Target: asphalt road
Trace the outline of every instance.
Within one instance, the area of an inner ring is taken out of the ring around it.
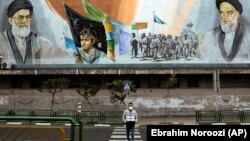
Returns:
[[[83,137],[83,141],[109,141],[113,131],[115,127],[116,126],[104,127],[88,126],[84,126],[83,129],[83,134],[82,132]],[[146,141],[146,126],[139,126],[138,129],[140,133],[141,137],[141,140]],[[75,135],[75,141],[79,141],[79,132],[78,128],[76,128]],[[65,128],[67,138],[70,138],[70,128],[68,127]]]

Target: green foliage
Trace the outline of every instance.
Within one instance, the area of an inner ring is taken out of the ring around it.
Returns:
[[[176,83],[177,85],[177,79],[175,74],[171,74],[171,76],[167,79],[166,84],[167,82],[167,95],[164,97],[169,98],[167,100],[169,103],[169,99],[171,95],[170,94],[170,89],[172,89],[173,88]]]
[[[83,97],[87,102],[87,104],[91,106],[91,109],[93,109],[93,105],[92,104],[89,100],[89,98],[93,97],[97,94],[100,89],[95,85],[91,85],[84,81],[85,82],[81,82],[80,88],[77,88],[76,90],[79,95],[83,96]]]
[[[170,101],[170,97],[171,97],[170,93],[170,89],[172,89],[173,88],[176,83],[177,85],[177,79],[175,74],[171,74],[171,76],[167,79],[166,84],[167,82],[167,95],[165,96],[166,100],[166,103],[169,103]],[[170,114],[168,113],[167,112],[167,107],[165,107],[165,115]],[[166,123],[166,116],[164,116],[164,123]]]
[[[64,78],[59,78],[55,79],[49,79],[43,82],[42,86],[38,89],[41,92],[48,92],[52,94],[52,99],[51,110],[53,109],[54,99],[55,94],[61,92],[62,92],[63,89],[68,85],[69,81],[68,79]]]
[[[174,85],[177,84],[177,79],[175,75],[176,74],[170,74],[172,75],[168,78],[167,83],[167,88],[173,88]]]
[[[61,92],[65,86],[69,83],[69,80],[65,78],[59,78],[57,79],[49,79],[43,82],[42,86],[38,89],[40,92],[47,91],[50,93],[55,94],[53,93]]]
[[[117,80],[112,81],[112,82],[107,84],[107,88],[111,93],[111,102],[115,102],[119,101],[119,102],[124,104],[125,105],[126,105],[124,101],[127,95],[130,95],[130,92],[136,92],[136,86],[133,81],[127,80],[115,79]],[[126,81],[130,81],[130,91],[124,91],[123,87],[123,83]]]

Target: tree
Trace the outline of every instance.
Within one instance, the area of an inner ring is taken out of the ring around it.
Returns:
[[[38,89],[40,92],[44,92],[43,91],[51,93],[52,95],[51,107],[50,110],[54,109],[53,108],[54,102],[54,98],[56,93],[62,92],[62,91],[65,87],[66,86],[68,85],[69,81],[68,79],[64,78],[58,78],[56,79],[49,79],[43,82],[42,86]]]
[[[167,86],[168,92],[166,97],[170,97],[170,90],[175,86],[173,85],[177,84],[177,79],[175,74],[171,74],[171,76],[167,79],[166,84],[167,82]]]
[[[81,83],[80,88],[77,88],[76,90],[78,94],[84,97],[84,98],[87,102],[86,104],[90,105],[90,106],[93,111],[93,106],[91,102],[89,100],[90,98],[95,96],[100,89],[95,85],[91,85],[89,84],[85,81],[84,81],[82,82]]]
[[[177,79],[175,74],[171,74],[171,75],[167,80],[166,82],[167,86],[167,94],[165,98],[167,99],[166,102],[166,104],[170,102],[169,100],[170,100],[171,95],[170,94],[170,90],[175,86],[173,85],[177,84]],[[165,107],[165,116],[167,113],[167,107]],[[164,124],[165,122],[165,118],[166,118],[164,115]]]
[[[133,81],[127,80],[115,79],[117,80],[112,81],[112,82],[107,84],[107,87],[111,93],[111,102],[116,102],[120,101],[119,102],[124,104],[125,105],[126,105],[124,101],[127,95],[130,95],[130,92],[136,92],[136,86]],[[123,87],[124,83],[125,83],[128,82],[130,90],[129,91],[125,91]]]

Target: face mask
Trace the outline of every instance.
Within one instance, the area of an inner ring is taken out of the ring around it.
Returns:
[[[134,107],[129,107],[129,110],[132,110],[133,108]]]

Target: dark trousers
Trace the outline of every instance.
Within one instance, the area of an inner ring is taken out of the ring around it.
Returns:
[[[134,141],[134,134],[135,122],[126,122],[126,129],[127,137],[128,141]],[[131,134],[131,139],[130,137]]]
[[[132,56],[137,57],[138,53],[138,47],[137,46],[133,46],[132,49]]]

